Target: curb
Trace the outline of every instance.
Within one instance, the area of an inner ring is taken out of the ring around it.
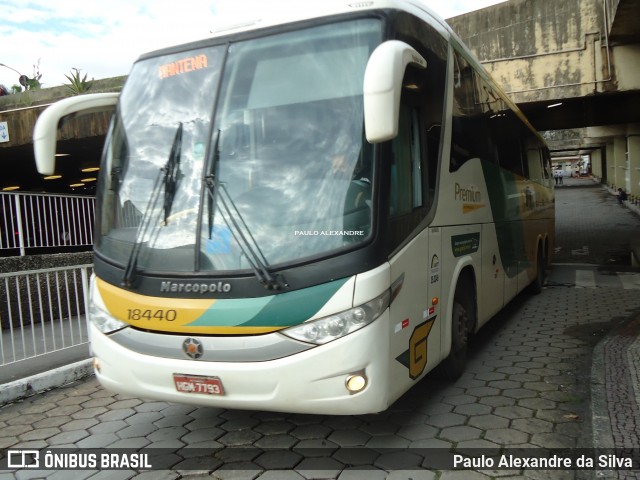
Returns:
[[[612,331],[603,338],[594,348],[590,378],[591,384],[591,406],[593,449],[609,450],[624,447],[621,445],[617,445],[614,436],[606,392],[606,375],[607,371],[606,356],[606,348],[617,340],[621,333],[627,326],[640,321],[637,317],[614,327]],[[636,360],[627,362],[636,398],[640,397],[640,361]],[[617,472],[613,471],[596,469],[595,474],[598,479],[620,479]],[[640,351],[640,337],[637,337],[630,346],[631,351]]]
[[[596,451],[600,449],[611,449],[615,448],[615,442],[609,416],[608,405],[605,392],[606,383],[605,378],[606,373],[605,358],[605,346],[610,342],[614,340],[617,335],[619,327],[615,327],[613,332],[605,336],[602,340],[598,342],[593,351],[592,365],[590,378],[591,384],[591,401],[592,431],[593,447]],[[617,472],[607,471],[597,469],[594,473],[596,478],[606,480],[613,480],[618,479]]]
[[[93,375],[92,359],[87,359],[48,371],[8,383],[0,386],[0,405],[10,403],[44,391],[50,389],[60,387],[64,385],[81,379]]]
[[[616,337],[618,328],[615,328],[614,332],[607,335],[595,346],[593,353],[591,372],[590,378],[591,382],[591,395],[592,425],[593,447],[597,449],[600,448],[614,448],[615,446],[605,391],[606,382],[605,379],[606,372],[605,357],[605,346]]]

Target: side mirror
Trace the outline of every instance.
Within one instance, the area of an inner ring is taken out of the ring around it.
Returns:
[[[72,114],[87,114],[111,109],[117,104],[119,93],[98,93],[70,97],[59,101],[46,108],[37,119],[34,129],[33,140],[37,171],[43,175],[52,175],[55,170],[55,157],[58,123],[65,117]]]
[[[407,66],[411,64],[423,69],[427,67],[427,62],[414,48],[404,42],[396,40],[390,40],[379,45],[370,56],[365,72],[363,89],[364,97],[364,112],[365,130],[367,141],[373,144],[393,139],[397,136],[398,132],[400,101],[403,77]]]

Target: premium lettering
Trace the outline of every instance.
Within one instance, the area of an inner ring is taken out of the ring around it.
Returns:
[[[455,199],[467,202],[474,202],[478,203],[482,201],[482,196],[480,191],[474,186],[466,188],[461,186],[460,184],[456,183],[455,186]]]

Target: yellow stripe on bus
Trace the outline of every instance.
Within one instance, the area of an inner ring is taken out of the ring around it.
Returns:
[[[197,319],[215,303],[215,299],[186,299],[157,297],[142,295],[119,288],[97,278],[96,284],[105,305],[110,314],[117,319],[137,327],[146,329],[173,332],[186,331],[194,331],[191,329],[182,330],[181,327],[192,322]]]
[[[467,213],[472,212],[485,207],[485,204],[463,204],[463,213]]]

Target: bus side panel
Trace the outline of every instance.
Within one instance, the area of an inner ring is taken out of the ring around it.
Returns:
[[[455,292],[457,272],[461,271],[461,261],[463,256],[472,255],[466,260],[473,267],[476,277],[478,305],[478,325],[482,324],[503,306],[504,272],[498,247],[496,230],[493,223],[494,215],[492,201],[488,191],[489,183],[483,172],[482,162],[478,157],[467,161],[456,171],[450,172],[443,168],[440,184],[440,190],[436,217],[433,223],[437,225],[443,225],[442,245],[443,253],[442,263],[443,267],[443,301],[450,312],[452,299],[448,298],[448,291]],[[445,332],[443,339],[446,351],[450,342],[450,332]],[[496,278],[492,255],[496,255],[496,264],[501,269]],[[490,285],[483,284],[485,279],[490,280]]]
[[[536,192],[538,185],[530,180],[514,175],[514,182],[518,195],[518,207],[517,214],[520,220],[520,227],[522,231],[522,252],[518,259],[517,292],[524,290],[535,278],[537,268],[536,264],[537,248],[538,244],[544,235],[544,227],[543,222],[539,221],[540,213],[534,201],[538,196]]]
[[[518,245],[514,239],[514,235],[516,222],[512,220],[510,221],[502,221],[496,223],[496,230],[498,233],[498,241],[501,247],[501,256],[505,271],[504,304],[506,304],[518,294],[518,273],[520,268],[522,268],[522,262],[518,261],[516,257],[516,253]]]
[[[430,281],[432,257],[429,256],[429,229],[426,229],[390,260],[392,285],[396,282],[402,282],[402,286],[390,307],[390,353],[389,385],[391,400],[399,397],[427,372],[438,364],[441,358],[440,345],[441,326],[442,320],[440,314],[439,305],[433,306],[431,300]]]
[[[499,251],[495,223],[481,224],[481,241],[482,259],[481,276],[482,280],[478,286],[478,316],[477,329],[481,326],[500,310],[504,305],[505,272]]]
[[[463,269],[470,267],[473,272],[477,292],[480,286],[480,267],[482,263],[481,238],[481,224],[475,224],[446,227],[442,228],[442,263],[447,266],[443,269],[442,292],[442,310],[444,318],[442,336],[443,359],[449,354],[451,346],[451,321],[454,296],[458,280]]]
[[[554,220],[555,210],[553,199],[553,191],[540,184],[530,181],[524,187],[521,204],[522,217],[525,221],[524,226],[525,248],[527,258],[523,269],[527,269],[527,274],[520,279],[519,288],[523,288],[530,284],[536,277],[538,248],[540,248],[540,254],[550,256],[553,251],[555,224]]]
[[[505,274],[504,303],[507,303],[534,280],[537,269],[536,261],[539,244],[544,251],[545,240],[553,235],[553,210],[552,193],[542,185],[500,168],[488,162],[483,162],[483,170],[488,188],[488,193],[494,218],[498,247]]]

